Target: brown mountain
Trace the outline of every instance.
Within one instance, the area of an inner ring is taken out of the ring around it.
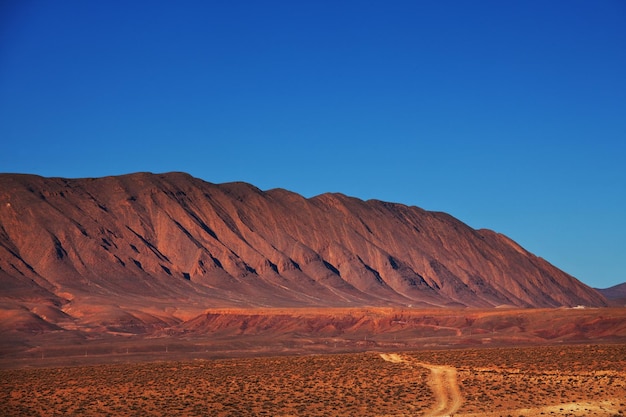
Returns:
[[[610,305],[617,306],[626,306],[626,283],[622,283],[616,285],[609,288],[601,289],[595,289],[600,293],[607,299]]]
[[[41,325],[64,323],[73,317],[73,310],[84,316],[99,305],[130,306],[151,306],[160,311],[169,307],[202,310],[215,307],[374,306],[457,306],[490,307],[504,305],[526,307],[603,306],[607,303],[599,293],[529,252],[505,236],[489,230],[475,230],[447,214],[375,200],[363,201],[340,194],[324,194],[309,199],[282,189],[262,191],[246,183],[211,184],[182,173],[138,174],[91,179],[42,178],[37,176],[6,174],[0,176],[0,285],[4,304],[19,302],[31,314],[46,318]],[[129,312],[130,307],[108,310],[115,320]],[[34,312],[33,302],[46,314]]]

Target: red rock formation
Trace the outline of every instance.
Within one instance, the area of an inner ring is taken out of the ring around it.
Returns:
[[[29,175],[0,174],[0,296],[4,303],[18,303],[32,314],[32,305],[46,304],[57,311],[53,323],[89,314],[86,306],[108,305],[127,312],[131,305],[151,314],[150,322],[171,321],[177,308],[189,312],[218,307],[371,306],[462,306],[485,307],[507,305],[524,307],[603,306],[607,302],[599,293],[529,252],[506,237],[489,230],[475,230],[447,214],[375,200],[364,201],[338,194],[324,194],[309,199],[282,189],[262,191],[246,183],[211,184],[182,173],[138,174],[92,179],[45,178]]]

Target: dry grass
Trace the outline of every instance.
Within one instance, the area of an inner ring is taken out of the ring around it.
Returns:
[[[0,415],[13,416],[63,415],[70,416],[149,416],[174,415],[197,416],[341,416],[424,415],[433,404],[433,394],[428,384],[429,369],[384,361],[377,352],[349,354],[146,363],[36,369],[0,369]],[[458,415],[577,415],[626,415],[626,349],[626,345],[588,345],[406,352],[402,355],[417,362],[456,366],[463,402]],[[571,407],[573,403],[587,408],[587,414],[580,414]]]

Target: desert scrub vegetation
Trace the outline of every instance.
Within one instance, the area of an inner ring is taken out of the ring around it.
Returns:
[[[428,371],[395,366],[382,361],[377,354],[334,355],[154,363],[47,369],[0,370],[0,415],[54,415],[137,416],[141,415],[232,416],[250,415],[261,416],[298,415],[317,416],[337,415],[354,416],[392,414],[400,410],[415,413],[430,406],[432,394],[426,383]]]
[[[164,415],[205,416],[349,416],[422,415],[434,405],[434,396],[428,384],[429,371],[425,368],[383,361],[378,353],[343,354],[181,361],[50,368],[0,369],[0,415],[5,416],[160,416]],[[581,345],[569,346],[411,351],[401,355],[415,361],[456,367],[463,403],[457,414],[479,415],[496,410],[518,410],[544,405],[595,402],[626,398],[626,345]],[[618,400],[617,406],[626,416],[626,401]],[[545,415],[565,415],[557,408]]]
[[[459,412],[480,414],[497,409],[524,409],[544,405],[592,402],[626,398],[626,345],[573,345],[569,346],[546,346],[435,351],[421,352],[411,352],[409,356],[423,362],[450,364],[457,367],[458,380],[464,399],[464,403]]]

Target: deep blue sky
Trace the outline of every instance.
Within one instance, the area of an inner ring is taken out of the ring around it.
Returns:
[[[285,188],[308,197],[331,190],[364,199],[376,198],[449,213],[476,228],[488,228],[504,233],[528,249],[590,285],[604,288],[626,280],[626,4],[623,0],[401,1],[96,1],[0,1],[0,172],[32,173],[45,176],[92,177],[143,171],[184,171],[211,182],[247,181],[262,189]]]

